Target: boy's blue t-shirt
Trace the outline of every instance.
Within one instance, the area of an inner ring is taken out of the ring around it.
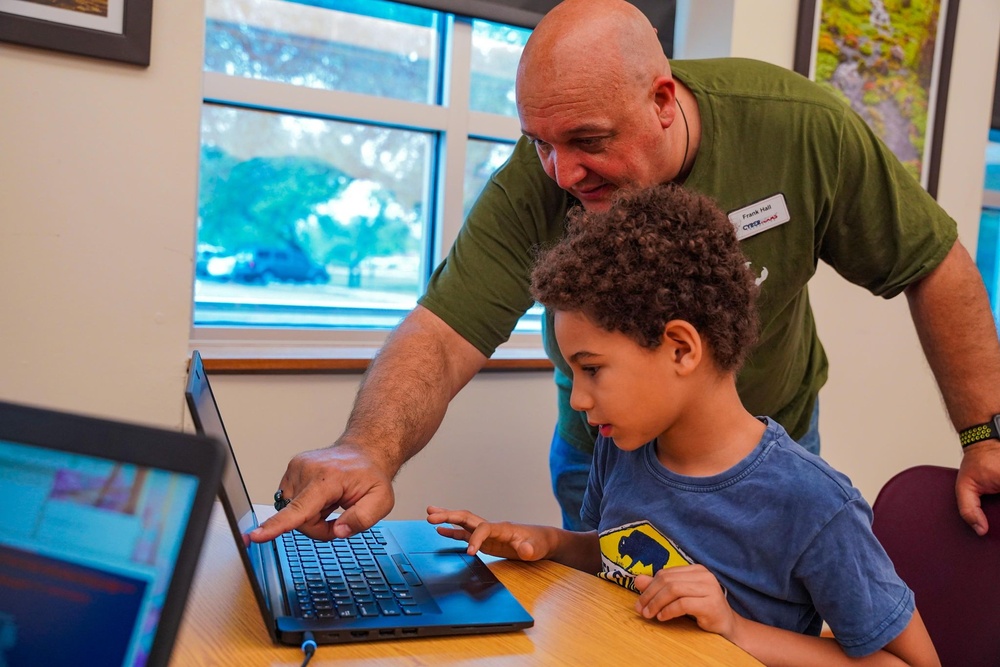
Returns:
[[[610,439],[599,437],[582,512],[584,521],[599,532],[604,570],[601,575],[631,589],[633,576],[679,565],[702,564],[719,580],[733,609],[746,618],[795,632],[818,635],[825,619],[847,655],[855,658],[875,652],[897,637],[908,624],[915,608],[913,593],[897,575],[891,562],[871,530],[872,510],[848,478],[796,444],[778,423],[764,419],[767,428],[759,444],[742,462],[720,474],[708,477],[689,477],[670,472],[656,458],[655,440],[630,453],[618,449]]]

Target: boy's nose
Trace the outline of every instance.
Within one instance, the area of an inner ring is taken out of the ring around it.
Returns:
[[[574,382],[570,397],[570,405],[575,411],[585,412],[593,407],[593,402],[587,394],[576,386]]]

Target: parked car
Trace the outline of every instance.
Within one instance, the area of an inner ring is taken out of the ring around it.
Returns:
[[[265,284],[275,281],[310,283],[328,283],[331,277],[325,267],[315,262],[303,250],[293,247],[279,247],[261,246],[244,249],[237,253],[231,275],[233,280],[248,283],[260,283]]]
[[[227,281],[231,278],[232,270],[236,261],[234,257],[221,247],[203,243],[199,243],[197,247],[195,268],[196,278],[223,281]]]

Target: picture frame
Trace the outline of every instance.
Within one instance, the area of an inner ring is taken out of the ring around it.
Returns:
[[[934,0],[929,3],[890,3],[896,14],[889,13],[884,0],[871,0],[869,12],[856,11],[857,4],[842,0],[800,0],[794,67],[795,71],[832,89],[859,114],[932,196],[937,197],[942,142],[959,0]]]
[[[0,40],[8,42],[92,57],[118,61],[144,66],[149,66],[153,0],[0,0]]]

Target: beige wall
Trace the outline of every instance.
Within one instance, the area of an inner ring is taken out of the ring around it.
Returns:
[[[181,394],[188,343],[196,194],[203,6],[199,0],[154,2],[152,66],[144,69],[0,43],[0,398],[174,427],[187,423]],[[957,463],[959,450],[901,300],[884,303],[822,269],[811,288],[821,332],[832,361],[831,381],[821,397],[825,456],[848,473],[869,499],[894,471],[917,462]],[[396,518],[419,517],[426,503],[463,505],[495,517],[555,523],[559,516],[547,484],[546,451],[554,418],[554,391],[547,373],[488,373],[476,378],[453,404],[442,428],[423,454],[406,466],[398,478]],[[289,457],[298,450],[329,444],[342,428],[359,379],[354,375],[217,376],[212,378],[253,497],[267,502]],[[996,53],[1000,34],[1000,6],[992,0],[965,0],[961,6],[939,200],[959,222],[966,245],[974,248],[994,66],[978,55]],[[798,0],[714,0],[735,22],[716,55],[750,56],[791,67]]]
[[[147,68],[0,43],[0,397],[174,427],[182,422],[182,405],[180,401],[190,317],[203,37],[201,0],[154,2],[151,66]]]

